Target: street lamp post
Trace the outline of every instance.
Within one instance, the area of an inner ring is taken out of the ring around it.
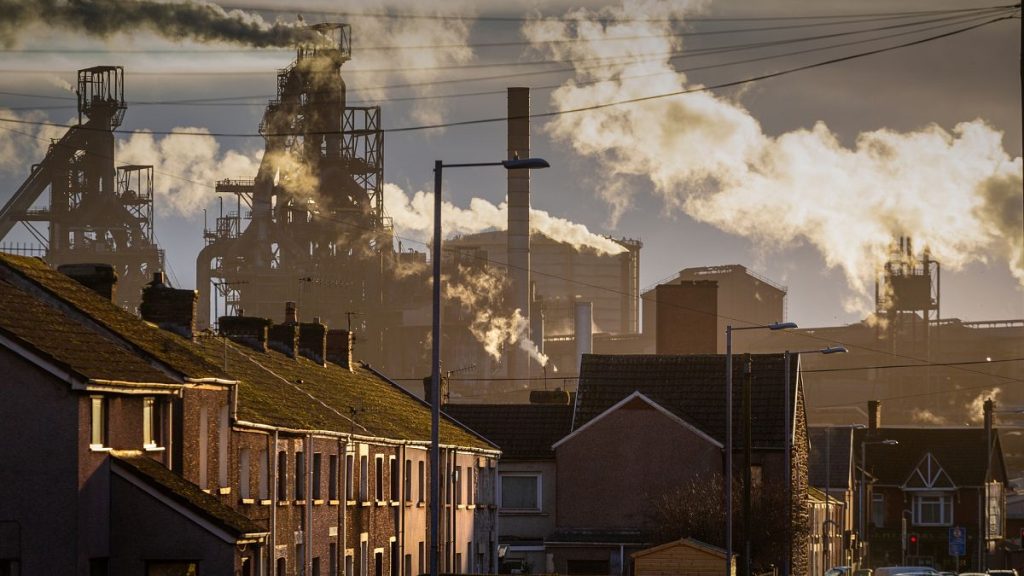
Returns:
[[[442,172],[444,168],[492,166],[502,166],[507,170],[534,169],[546,168],[550,166],[546,160],[539,158],[514,159],[496,162],[445,164],[439,160],[435,161],[434,174],[434,212],[432,256],[432,347],[431,370],[431,436],[430,459],[431,484],[430,505],[430,576],[439,576],[440,545],[440,510],[441,504],[439,427],[440,429],[440,390],[441,384],[440,369],[441,329],[441,246]]]
[[[862,565],[864,561],[864,546],[867,545],[867,526],[866,507],[864,498],[866,493],[865,487],[866,477],[866,445],[883,445],[892,446],[900,444],[897,440],[891,439],[873,441],[862,440],[860,444],[861,452],[861,480],[859,488],[859,524],[860,528],[858,548],[858,565]]]
[[[825,348],[797,351],[786,350],[784,354],[784,435],[784,460],[786,485],[784,491],[784,501],[786,509],[785,554],[782,576],[790,576],[792,548],[792,489],[792,472],[791,468],[792,436],[793,428],[790,422],[791,394],[790,384],[791,372],[791,359],[792,355],[816,353],[826,355],[838,353],[845,353],[849,350],[842,346],[830,346]],[[826,491],[826,515],[828,515],[828,495]]]
[[[725,425],[726,431],[725,460],[723,478],[723,482],[725,490],[725,534],[726,556],[726,575],[731,574],[732,558],[733,553],[732,538],[733,523],[732,518],[732,470],[733,430],[732,422],[733,410],[732,385],[733,381],[732,358],[732,331],[760,329],[777,330],[797,328],[796,324],[792,322],[777,322],[772,324],[738,327],[727,325],[726,330],[726,420]]]

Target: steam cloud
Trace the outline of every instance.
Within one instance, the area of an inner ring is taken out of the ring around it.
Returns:
[[[131,164],[154,165],[155,206],[157,210],[172,212],[187,216],[195,214],[206,207],[215,195],[214,184],[217,180],[232,177],[247,177],[257,171],[262,150],[245,153],[232,150],[222,153],[216,139],[204,128],[186,127],[173,130],[190,134],[171,134],[158,139],[148,132],[135,132],[128,139],[118,141],[115,158],[119,164]]]
[[[463,310],[474,315],[469,327],[471,333],[483,346],[486,352],[496,360],[500,360],[504,345],[516,345],[528,353],[530,357],[542,366],[546,366],[549,360],[547,356],[540,352],[537,346],[527,335],[529,323],[517,308],[509,316],[495,312],[501,308],[501,295],[506,292],[505,280],[497,276],[473,270],[460,266],[457,278],[446,278],[443,283],[446,298],[459,302]]]
[[[600,159],[600,193],[611,206],[613,222],[633,204],[629,178],[648,178],[668,208],[679,210],[730,233],[746,236],[771,249],[807,241],[818,249],[829,267],[839,267],[858,296],[846,304],[849,309],[869,310],[871,282],[895,235],[911,236],[917,246],[927,247],[945,269],[957,269],[972,261],[1006,260],[1014,276],[1024,285],[1024,213],[1021,158],[1011,158],[1001,145],[1002,134],[981,120],[960,123],[950,131],[934,125],[908,134],[885,129],[859,134],[853,147],[845,147],[824,123],[774,137],[765,134],[757,120],[738,101],[705,92],[558,116],[546,126],[551,135],[572,145],[578,153]],[[576,76],[551,94],[554,108],[564,110],[698,87],[673,68],[669,60],[623,63],[622,57],[678,51],[683,47],[667,19],[682,20],[686,5],[664,1],[625,0],[623,7],[572,11],[566,19],[550,19],[527,23],[522,31],[538,51],[559,59],[609,59],[604,66],[577,65]],[[627,18],[641,12],[653,21],[608,22],[608,18]],[[625,36],[650,36],[647,40],[625,42],[604,40]],[[642,74],[644,82],[627,79]]]
[[[117,33],[143,29],[154,32],[172,40],[189,39],[204,42],[231,42],[259,47],[276,46],[290,46],[315,39],[312,32],[301,25],[281,22],[267,23],[262,17],[239,10],[226,10],[213,3],[195,1],[168,3],[146,0],[0,0],[0,41],[6,48],[14,45],[19,34],[31,25],[41,24],[105,38]]]
[[[433,195],[419,190],[411,198],[399,186],[389,183],[384,185],[384,201],[398,234],[426,242],[432,236],[433,216]],[[588,249],[604,255],[612,255],[625,252],[625,248],[611,240],[591,232],[584,225],[551,215],[544,211],[531,209],[531,232],[542,234],[556,241],[570,244],[579,250]],[[507,228],[508,215],[506,201],[496,205],[482,198],[472,198],[468,209],[460,208],[448,202],[442,204],[442,227],[450,235],[471,234],[489,230],[503,230]]]

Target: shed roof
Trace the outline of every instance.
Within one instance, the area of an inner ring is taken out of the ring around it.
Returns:
[[[725,355],[583,355],[573,430],[577,429],[634,392],[638,391],[723,444],[725,439]],[[752,364],[753,384],[751,388],[753,447],[781,449],[784,439],[784,354],[754,354],[749,356]],[[741,438],[744,355],[735,355],[733,365],[733,412],[734,438]],[[797,373],[795,361],[790,375],[791,399],[795,399]]]

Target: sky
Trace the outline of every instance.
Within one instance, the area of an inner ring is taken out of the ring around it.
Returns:
[[[553,167],[533,173],[532,208],[587,227],[594,234],[642,239],[641,285],[647,288],[687,267],[739,263],[789,288],[787,319],[806,327],[856,323],[872,308],[874,274],[893,235],[910,234],[942,264],[941,316],[973,320],[1024,319],[1024,210],[1021,179],[1020,19],[1004,20],[933,41],[830,64],[824,62],[949,32],[1003,16],[1006,12],[943,12],[994,6],[981,1],[839,1],[689,2],[642,0],[619,2],[357,2],[345,4],[349,14],[320,14],[337,8],[337,2],[252,0],[224,3],[260,16],[242,18],[261,34],[274,22],[343,20],[353,27],[353,59],[342,68],[350,102],[380,103],[385,128],[386,205],[405,246],[421,250],[429,231],[417,226],[416,194],[432,188],[432,162],[483,162],[504,159],[504,122],[409,131],[405,128],[504,116],[507,86],[531,86],[534,114],[591,108],[532,120],[532,154],[548,159]],[[124,65],[128,107],[118,144],[118,161],[157,165],[157,238],[166,252],[172,281],[192,287],[206,210],[210,225],[219,206],[212,187],[217,179],[253,177],[262,148],[261,138],[145,134],[154,130],[254,135],[279,70],[295,57],[290,49],[260,48],[216,39],[216,34],[241,36],[237,29],[199,38],[186,26],[180,38],[166,38],[168,28],[120,17],[88,22],[51,15],[45,23],[28,11],[0,17],[0,41],[6,49],[0,76],[0,118],[73,124],[74,70],[95,65]],[[45,151],[46,141],[64,129],[0,122],[0,202],[6,201]],[[445,199],[471,220],[475,209],[491,210],[505,199],[505,174],[487,168],[445,171]],[[811,65],[819,66],[748,83],[738,81]],[[274,35],[246,35],[259,44]],[[461,230],[454,215],[445,230]]]

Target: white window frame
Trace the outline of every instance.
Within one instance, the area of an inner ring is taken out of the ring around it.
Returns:
[[[953,495],[945,492],[939,493],[931,492],[933,493],[919,493],[914,495],[913,502],[913,524],[916,526],[953,526],[954,506]],[[937,502],[940,507],[940,522],[926,522],[922,521],[922,506],[927,498],[930,504],[934,504],[933,499],[938,499]]]
[[[498,491],[498,495],[499,509],[503,511],[522,512],[542,512],[543,504],[542,480],[543,476],[540,472],[503,472],[499,474]],[[534,478],[536,483],[536,508],[509,508],[504,505],[503,491],[504,479],[508,477],[529,478]]]
[[[91,416],[90,429],[90,448],[95,450],[105,448],[108,442],[107,411],[108,411],[106,398],[99,396],[92,396],[90,399],[90,412]],[[100,442],[94,442],[98,439]]]

